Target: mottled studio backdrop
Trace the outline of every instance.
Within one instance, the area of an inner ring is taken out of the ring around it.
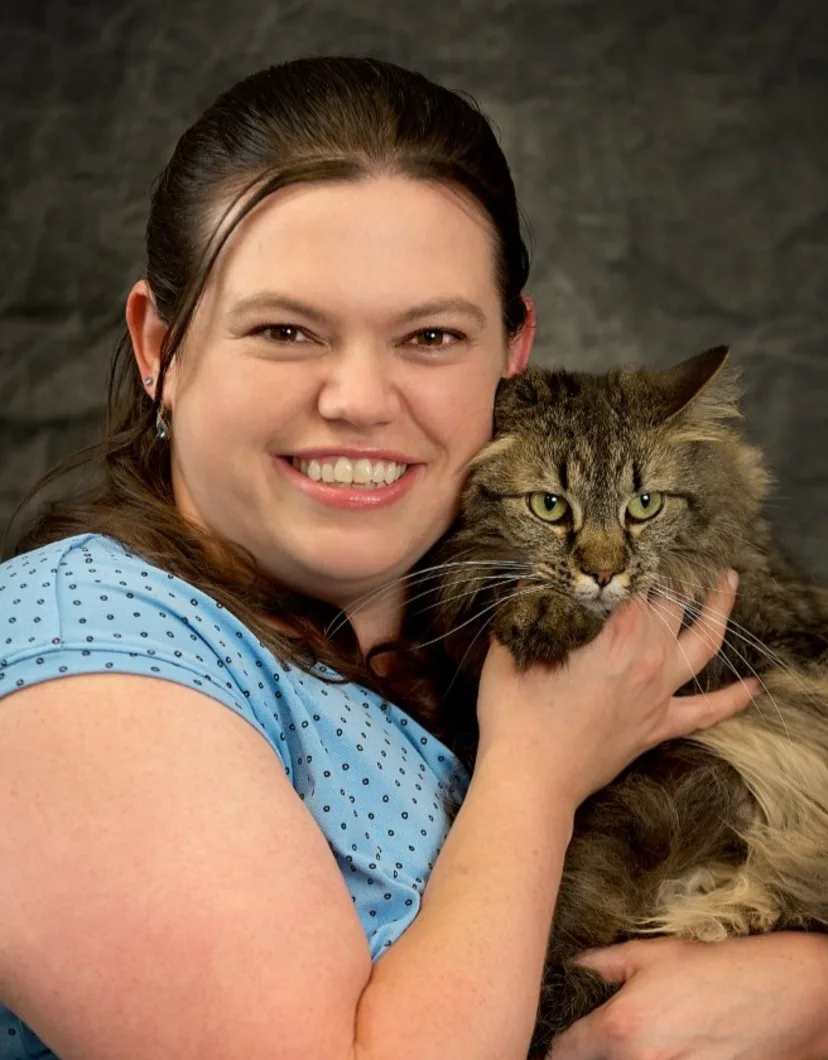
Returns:
[[[786,541],[809,570],[828,582],[828,26],[828,0],[343,0],[317,3],[295,0],[0,0],[0,519],[6,519],[33,478],[99,429],[107,359],[120,331],[124,296],[142,268],[142,237],[149,185],[184,128],[225,85],[260,66],[311,53],[369,54],[403,63],[474,95],[499,128],[535,242],[531,288],[540,309],[538,360],[598,368],[639,359],[663,364],[716,343],[729,342],[748,373],[747,410],[753,434],[764,444],[779,483],[773,513]]]

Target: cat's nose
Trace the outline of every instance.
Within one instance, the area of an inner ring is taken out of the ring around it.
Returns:
[[[611,582],[617,571],[611,570],[599,570],[595,571],[591,570],[583,570],[583,573],[594,579],[601,588],[606,587]]]

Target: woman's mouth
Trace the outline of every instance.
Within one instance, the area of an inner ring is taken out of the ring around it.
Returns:
[[[277,458],[277,462],[291,481],[307,498],[328,508],[355,511],[371,511],[391,507],[408,495],[422,477],[426,465],[422,463],[409,464],[398,461],[332,453],[306,457],[285,455]]]
[[[407,465],[391,461],[362,458],[354,460],[345,456],[332,456],[319,459],[304,459],[296,457],[291,458],[292,466],[313,481],[335,486],[373,490],[386,488],[402,477],[407,469]]]

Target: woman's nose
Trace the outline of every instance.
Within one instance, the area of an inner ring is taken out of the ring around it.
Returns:
[[[319,413],[326,419],[346,421],[361,427],[376,426],[392,421],[399,412],[400,398],[392,377],[389,352],[372,350],[367,344],[341,351],[329,360],[318,400]]]

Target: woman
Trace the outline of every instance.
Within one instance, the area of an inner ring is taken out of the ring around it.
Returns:
[[[677,700],[671,695],[708,661],[717,633],[703,623],[676,638],[682,616],[637,605],[622,609],[564,671],[516,673],[506,652],[492,646],[477,694],[480,748],[470,784],[437,734],[450,728],[439,715],[439,647],[367,659],[381,642],[413,643],[419,630],[406,608],[407,586],[451,521],[467,462],[488,439],[496,382],[527,363],[534,329],[533,306],[522,294],[528,268],[509,169],[485,121],[468,103],[413,74],[369,60],[301,61],[257,74],[231,89],[184,135],[153,196],[146,275],[128,295],[128,332],[113,374],[103,479],[87,496],[46,516],[2,574],[4,650],[0,720],[0,990],[7,1026],[2,1056],[56,1055],[66,1060],[255,1058],[526,1057],[558,880],[576,806],[646,748],[744,708],[745,689]],[[828,1026],[813,984],[828,976],[828,955],[816,941],[782,936],[701,949],[643,947],[626,958],[598,957],[615,977],[634,973],[618,999],[560,1040],[560,1056],[817,1057]],[[662,994],[690,962],[699,970],[683,996]],[[448,836],[445,795],[466,797]],[[643,1010],[660,1037],[644,1040],[631,1015]],[[709,603],[728,611],[734,591],[724,580]],[[325,632],[341,608],[351,623],[335,637]]]

